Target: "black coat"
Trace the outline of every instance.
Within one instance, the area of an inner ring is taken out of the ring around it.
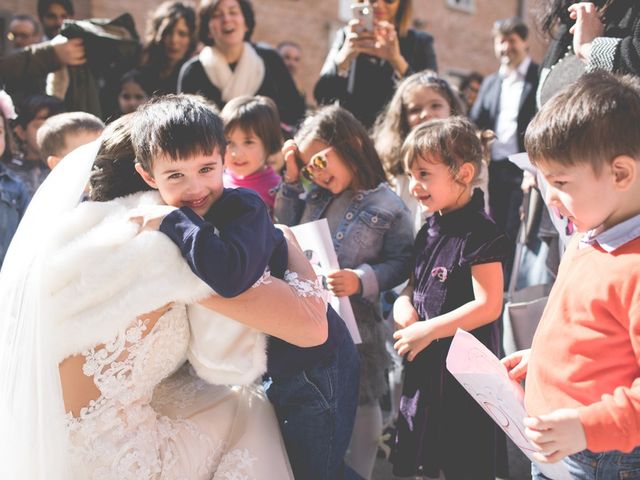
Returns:
[[[604,37],[618,38],[622,39],[613,53],[613,72],[640,75],[640,3],[635,0],[618,0],[609,7],[604,19],[605,25]],[[573,23],[560,25],[551,42],[540,67],[551,67],[566,54],[568,48],[572,46],[573,35],[568,32]]]
[[[296,86],[280,55],[273,49],[251,44],[256,52],[264,61],[265,69],[264,79],[256,95],[261,95],[271,98],[277,105],[281,120],[285,124],[294,126],[298,124],[304,115],[305,107],[304,100],[299,94]],[[222,99],[220,89],[210,82],[199,59],[195,57],[183,65],[178,78],[178,93],[195,93],[200,94],[212,101],[221,109],[224,107],[225,103]]]
[[[469,115],[479,128],[495,130],[500,108],[500,100],[502,81],[500,76],[497,72],[485,78],[482,84],[476,100]],[[536,101],[535,97],[538,83],[538,74],[539,66],[532,61],[525,76],[525,82],[519,105],[519,112],[517,121],[518,125],[517,133],[519,151],[524,151],[524,135],[527,127],[536,112]]]
[[[396,76],[390,63],[367,55],[359,55],[350,66],[350,75],[355,75],[352,91],[348,89],[349,79],[338,75],[335,58],[346,39],[346,30],[342,29],[337,32],[334,43],[326,59],[319,79],[314,90],[314,95],[318,104],[323,105],[332,104],[337,101],[363,123],[367,127],[371,126],[380,112],[392,98],[396,87]],[[427,33],[410,29],[405,36],[400,38],[400,52],[410,66],[404,76],[426,69],[437,70],[436,56],[433,45],[433,37]]]

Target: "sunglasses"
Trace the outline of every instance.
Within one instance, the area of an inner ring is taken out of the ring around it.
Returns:
[[[300,172],[303,177],[309,181],[313,181],[316,173],[320,171],[325,169],[328,165],[328,151],[333,147],[330,147],[317,153],[312,156],[308,164],[303,167]]]

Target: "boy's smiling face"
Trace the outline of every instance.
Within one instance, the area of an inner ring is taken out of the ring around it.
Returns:
[[[148,185],[158,190],[164,202],[169,205],[177,207],[187,206],[202,217],[220,197],[223,191],[223,182],[222,178],[223,164],[219,149],[217,147],[211,155],[200,154],[185,160],[174,160],[164,156],[154,160],[151,174],[145,171],[140,164],[136,164],[136,169]]]

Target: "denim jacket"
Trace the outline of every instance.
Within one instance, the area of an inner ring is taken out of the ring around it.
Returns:
[[[13,236],[30,200],[30,198],[26,188],[22,182],[2,164],[0,164],[0,265],[2,264],[7,250]]]
[[[358,192],[349,206],[337,230],[331,232],[333,244],[341,267],[354,269],[360,278],[362,286],[362,297],[375,301],[380,292],[392,288],[407,279],[410,268],[409,263],[413,244],[412,221],[408,210],[401,200],[389,187],[386,183],[381,183],[377,188]],[[322,218],[333,196],[329,191],[314,185],[309,192],[305,193],[300,183],[294,184],[282,183],[277,195],[274,214],[277,222],[291,226],[316,220]]]

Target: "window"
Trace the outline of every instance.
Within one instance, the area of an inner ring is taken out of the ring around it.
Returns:
[[[475,12],[475,0],[446,0],[447,6],[454,9],[472,13]]]

